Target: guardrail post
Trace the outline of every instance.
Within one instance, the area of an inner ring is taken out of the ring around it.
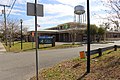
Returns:
[[[53,35],[52,43],[52,47],[56,46],[55,45],[55,37]]]
[[[102,49],[100,48],[98,49],[99,57],[102,56]]]
[[[114,45],[114,51],[117,51],[117,45]]]
[[[39,37],[38,35],[38,40],[37,47],[39,50]]]

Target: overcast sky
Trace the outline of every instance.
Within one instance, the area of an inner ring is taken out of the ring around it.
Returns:
[[[74,14],[74,7],[78,5],[81,5],[85,7],[86,10],[86,1],[88,0],[38,0],[39,5],[40,4],[43,4],[44,6],[44,17],[38,17],[38,23],[41,27],[38,28],[38,30],[41,29],[43,29],[56,26],[59,24],[65,23],[68,22],[73,22]],[[34,0],[16,0],[15,4],[10,14],[7,18],[18,19],[18,20],[23,19],[23,25],[28,27],[30,31],[31,30],[34,30],[34,16],[28,16],[26,15],[27,7],[27,2],[35,3],[34,2]],[[90,0],[90,10],[91,24],[95,24],[97,25],[101,23],[102,21],[103,20],[99,19],[98,15],[103,17],[107,15],[104,12],[105,8],[106,10],[107,8],[103,6],[99,0]],[[0,4],[11,5],[13,4],[14,0],[0,0],[1,3]],[[7,8],[6,9],[8,15],[9,12],[11,7]],[[3,14],[1,17],[0,15],[0,19],[3,19]],[[0,7],[0,10],[4,9],[2,8],[4,7]]]

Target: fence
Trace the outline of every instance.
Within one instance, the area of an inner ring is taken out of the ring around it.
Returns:
[[[90,51],[90,55],[97,54],[99,55],[97,56],[102,56],[102,53],[105,51],[109,50],[114,49],[114,51],[117,51],[117,48],[120,48],[120,46],[116,45],[112,46],[103,48],[95,49],[97,50],[92,50]],[[86,51],[86,53],[87,53],[87,52]]]

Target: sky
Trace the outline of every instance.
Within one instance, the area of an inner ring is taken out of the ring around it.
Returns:
[[[78,5],[81,5],[85,7],[85,11],[87,10],[86,8],[87,4],[86,0],[37,0],[38,5],[39,4],[43,4],[44,8],[44,16],[42,17],[37,17],[38,19],[37,23],[41,26],[37,28],[39,29],[37,30],[44,29],[57,26],[57,25],[69,22],[73,22],[74,20],[74,7]],[[35,23],[34,20],[35,19],[34,16],[27,16],[27,2],[33,3],[36,1],[34,0],[16,0],[16,1],[11,12],[9,16],[8,15],[10,11],[11,7],[6,7],[6,13],[7,19],[14,19],[19,21],[21,18],[23,21],[23,26],[28,27],[29,31],[34,30],[35,30],[34,23]],[[103,4],[99,1],[101,0],[90,0],[90,22],[91,24],[95,24],[98,25],[102,23],[104,21],[98,16],[105,17],[106,15],[104,11],[104,10],[107,10],[107,7],[103,6]],[[11,6],[15,0],[0,0],[1,3],[0,4],[9,5]],[[1,14],[0,19],[3,19],[4,16],[2,15]],[[4,7],[0,6],[0,10],[3,10],[3,8]]]

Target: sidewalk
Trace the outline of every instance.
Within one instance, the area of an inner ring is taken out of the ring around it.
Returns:
[[[0,43],[0,52],[5,52],[6,50],[1,42]]]

